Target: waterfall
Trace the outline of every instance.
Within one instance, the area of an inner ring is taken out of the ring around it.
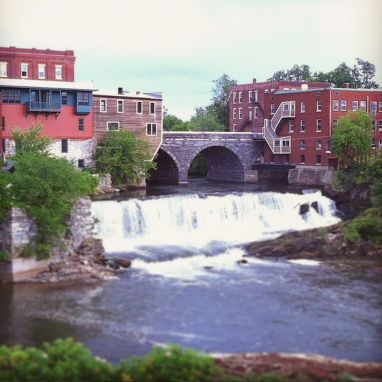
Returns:
[[[97,222],[96,227],[96,235],[103,239],[105,247],[108,252],[121,252],[142,246],[163,246],[202,247],[212,242],[220,242],[232,244],[242,243],[275,237],[287,231],[300,230],[330,225],[340,221],[336,216],[336,210],[334,202],[318,192],[301,195],[289,193],[284,194],[272,192],[199,195],[200,194],[181,195],[119,201],[96,201],[92,203],[92,212]],[[300,206],[306,203],[311,206],[313,202],[317,202],[317,210],[311,207],[304,215],[300,215]]]

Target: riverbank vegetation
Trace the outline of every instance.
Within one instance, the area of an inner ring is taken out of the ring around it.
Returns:
[[[122,130],[120,131],[108,131],[105,139],[97,149],[95,157],[96,169],[97,173],[108,173],[111,175],[113,186],[125,186],[127,182],[138,184],[148,178],[151,170],[156,169],[156,164],[152,160],[152,156],[149,143],[147,141],[138,139],[132,132]]]
[[[179,382],[183,381],[192,382],[281,382],[298,381],[302,382],[337,381],[354,381],[359,380],[351,374],[360,377],[372,377],[381,376],[382,366],[375,364],[367,364],[347,363],[315,357],[305,358],[272,354],[266,354],[254,355],[246,354],[214,358],[190,349],[185,349],[175,345],[171,345],[165,348],[154,348],[146,357],[132,357],[115,365],[92,355],[90,351],[81,344],[69,339],[59,339],[51,343],[44,343],[40,348],[16,346],[0,346],[0,381],[77,381],[150,382]]]
[[[16,144],[16,154],[11,158],[14,168],[12,172],[4,171],[0,173],[0,192],[2,196],[0,206],[0,218],[4,218],[11,207],[18,207],[24,210],[34,221],[37,227],[37,232],[34,242],[27,245],[24,249],[22,255],[27,257],[35,256],[39,259],[48,258],[53,247],[67,230],[67,219],[74,203],[80,196],[93,194],[98,183],[96,178],[88,173],[76,170],[71,163],[64,159],[55,157],[47,152],[51,141],[40,136],[43,126],[34,126],[23,133],[17,130],[12,134]]]

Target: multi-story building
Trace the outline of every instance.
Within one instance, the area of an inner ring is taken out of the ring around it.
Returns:
[[[124,130],[131,131],[139,137],[149,142],[153,157],[159,149],[162,142],[162,93],[143,93],[138,91],[132,92],[125,91],[121,87],[114,91],[98,91],[94,93],[93,109],[95,137],[98,143],[105,137],[107,131],[120,130]]]
[[[23,130],[37,124],[43,125],[43,135],[50,137],[54,141],[51,150],[55,155],[65,157],[79,167],[83,167],[91,163],[93,151],[93,125],[92,104],[94,88],[91,81],[79,82],[74,82],[74,64],[75,60],[73,51],[60,51],[29,49],[0,48],[0,118],[1,122],[0,135],[0,155],[6,157],[14,154],[14,142],[12,138],[12,131],[16,128]]]
[[[382,149],[382,89],[367,89],[331,88],[328,83],[306,82],[270,82],[258,83],[254,80],[252,84],[237,85],[232,87],[230,98],[230,131],[250,131],[262,135],[265,140],[264,151],[264,163],[286,163],[299,166],[312,166],[333,167],[337,166],[337,160],[330,150],[330,141],[339,118],[349,112],[360,110],[370,113],[373,124],[373,149]]]

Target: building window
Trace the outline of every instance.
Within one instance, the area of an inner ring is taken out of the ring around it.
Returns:
[[[2,152],[5,153],[6,149],[6,141],[3,137],[2,142]]]
[[[137,101],[136,104],[136,113],[138,114],[142,114],[142,101]]]
[[[7,62],[0,62],[0,77],[7,77]]]
[[[237,109],[235,108],[233,108],[233,119],[236,119],[237,117]]]
[[[6,89],[2,90],[2,102],[5,103],[21,103],[21,92],[20,90],[10,89]]]
[[[150,113],[151,115],[155,114],[155,102],[150,102]]]
[[[271,104],[271,114],[274,114],[276,110],[275,105],[276,104]]]
[[[78,168],[83,168],[85,167],[85,163],[84,159],[78,159]]]
[[[317,155],[316,158],[316,165],[321,165],[321,155]]]
[[[62,92],[61,95],[62,103],[63,105],[67,105],[68,100],[67,96],[67,92]]]
[[[377,145],[379,145],[379,149],[382,149],[382,140],[379,140],[379,144]]]
[[[258,91],[256,91],[258,90],[254,91],[254,102],[257,103],[258,101]]]
[[[303,113],[305,113],[305,102],[301,102],[300,108],[300,112]]]
[[[46,65],[44,64],[38,64],[38,79],[43,79],[47,78],[45,76],[45,69]]]
[[[28,64],[26,63],[21,63],[21,78],[28,78]]]
[[[352,111],[354,112],[358,110],[358,101],[352,101]]]
[[[117,113],[123,113],[124,109],[123,100],[117,100]]]
[[[366,101],[364,100],[362,101],[360,101],[360,109],[361,111],[365,111],[366,113]]]
[[[242,108],[239,108],[239,119],[242,119]]]
[[[346,111],[347,109],[347,101],[345,100],[341,100],[341,111]]]
[[[83,118],[79,118],[79,123],[78,128],[79,126],[79,131],[84,131],[84,120]]]
[[[62,65],[55,65],[55,79],[58,80],[62,80]]]
[[[378,130],[381,131],[382,131],[382,120],[381,118],[378,122]]]
[[[305,124],[305,121],[303,120],[301,120],[300,125],[300,132],[305,132],[305,126],[306,128]]]
[[[254,117],[255,119],[258,118],[258,107],[254,107]]]
[[[381,112],[382,112],[382,101],[379,102],[379,107],[378,111]]]
[[[250,108],[248,111],[248,118],[251,122],[253,118],[253,110]]]
[[[300,164],[304,164],[305,162],[305,155],[300,155]]]
[[[322,121],[321,119],[317,119],[316,122],[316,132],[321,132],[322,130]]]
[[[241,103],[242,103],[242,92],[239,92],[238,95],[238,102]]]
[[[107,122],[107,131],[119,131],[120,127],[120,122]]]
[[[300,140],[299,143],[299,148],[302,150],[306,149],[305,148],[305,140]]]
[[[62,139],[61,142],[61,152],[64,153],[68,153],[68,140],[66,139]]]
[[[83,106],[89,106],[90,102],[89,92],[78,92],[77,95],[77,101],[78,105]]]
[[[321,140],[316,140],[316,150],[321,150],[322,146],[321,144]]]
[[[333,111],[338,111],[339,109],[339,101],[337,100],[333,100]]]
[[[233,131],[235,132],[237,128],[237,125],[235,124],[233,124]]]
[[[249,91],[248,94],[248,102],[251,103],[252,103],[253,99],[253,91]]]
[[[1,124],[2,130],[5,130],[5,124],[6,126],[5,121],[5,116],[2,116],[1,120]]]
[[[156,136],[157,135],[156,124],[157,123],[147,123],[146,126],[146,135],[152,136]]]
[[[335,130],[337,126],[338,122],[337,118],[336,120],[335,118],[332,122],[332,126],[333,130]]]
[[[233,104],[236,104],[237,100],[237,93],[235,92],[233,92]]]
[[[289,122],[288,131],[289,133],[293,133],[294,131],[294,120],[290,120]]]
[[[321,93],[320,91],[317,91],[316,94],[317,97],[320,97]]]
[[[371,124],[372,122],[372,130],[374,133],[376,125],[375,120],[376,119],[372,119]]]
[[[316,110],[317,112],[321,112],[322,110],[322,101],[320,100],[318,100],[316,104]]]
[[[373,101],[372,103],[371,101],[371,114],[374,115],[376,114],[377,110],[377,102]]]
[[[107,100],[105,99],[100,99],[100,112],[107,112]]]

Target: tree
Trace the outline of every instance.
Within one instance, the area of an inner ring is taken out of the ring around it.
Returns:
[[[346,167],[350,167],[359,164],[364,163],[367,158],[370,154],[371,150],[372,137],[371,132],[371,120],[367,113],[359,111],[357,112],[352,112],[339,119],[338,124],[335,130],[331,143],[331,147],[333,152],[338,158],[341,163]]]
[[[379,85],[371,79],[375,76],[375,65],[367,61],[363,60],[359,58],[356,58],[356,65],[353,66],[352,72],[353,80],[355,87],[372,88],[378,88]]]
[[[185,123],[179,118],[174,115],[170,114],[164,114],[163,121],[163,129],[167,131],[172,131],[177,130],[177,127]]]
[[[352,73],[352,69],[344,63],[342,63],[333,70],[328,73],[328,79],[332,86],[338,87],[342,87],[345,83],[348,83],[352,88],[355,85]]]
[[[192,131],[224,131],[225,129],[223,124],[219,123],[214,113],[207,108],[199,107],[195,111],[195,115],[191,117],[191,118],[187,125],[188,129]]]
[[[224,126],[225,130],[228,130],[229,126],[229,101],[231,89],[233,85],[237,84],[237,81],[231,78],[226,74],[224,74],[217,79],[213,81],[214,85],[212,91],[212,95],[211,104],[207,107],[208,111],[212,112],[215,116],[217,121]]]
[[[16,156],[28,152],[32,152],[44,154],[48,154],[50,145],[52,144],[52,140],[47,137],[42,137],[41,134],[43,130],[43,124],[36,124],[31,127],[23,132],[17,128],[12,131],[12,137],[15,142],[16,152]]]
[[[272,77],[267,80],[270,81],[310,81],[312,76],[311,73],[310,68],[308,65],[304,64],[300,66],[299,65],[295,65],[290,69],[286,71],[284,70],[280,70],[275,72]]]
[[[147,141],[138,139],[133,133],[124,130],[120,131],[109,131],[103,143],[97,148],[95,157],[96,161],[96,168],[99,172],[110,173],[111,175],[113,184],[119,186],[124,185],[128,182],[132,182],[137,184],[149,176],[149,171],[156,168],[156,164],[152,161],[152,157],[149,143]]]

